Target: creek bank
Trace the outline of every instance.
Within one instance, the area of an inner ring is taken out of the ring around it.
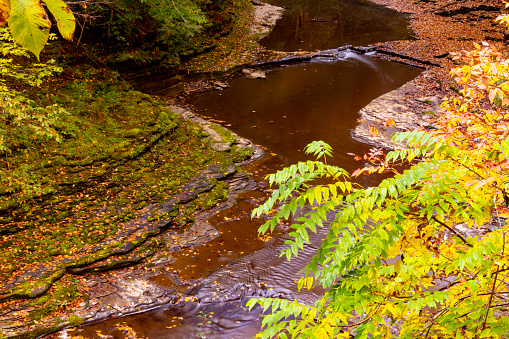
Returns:
[[[256,160],[260,159],[264,154],[263,150],[249,141],[232,133],[216,124],[201,118],[185,107],[176,105],[170,105],[171,109],[186,119],[198,124],[208,134],[209,142],[212,148],[219,152],[224,152],[236,146],[244,150],[249,150],[251,154],[249,158],[235,165],[229,165],[225,167],[214,165],[209,166],[199,177],[186,185],[188,190],[198,182],[201,187],[206,178],[213,178],[223,180],[228,190],[228,199],[209,210],[200,212],[194,216],[195,222],[183,232],[175,231],[166,232],[154,237],[155,241],[165,244],[164,249],[160,249],[155,256],[145,258],[144,265],[117,270],[112,274],[108,272],[92,275],[84,275],[81,281],[85,284],[90,292],[88,301],[74,314],[86,323],[94,322],[111,317],[119,317],[125,315],[149,310],[156,307],[169,304],[177,304],[189,301],[190,297],[184,297],[185,293],[198,285],[199,279],[184,279],[176,273],[166,272],[164,266],[175,261],[169,254],[204,244],[221,235],[207,220],[218,212],[235,204],[238,195],[243,192],[254,188],[257,184],[244,173],[237,171],[237,166],[245,166]],[[165,284],[153,279],[160,276],[162,271],[165,275]],[[227,142],[224,137],[225,133],[231,135]],[[185,195],[189,194],[186,189]]]
[[[176,96],[189,91],[191,87],[200,85],[202,90],[218,87],[211,83],[220,81],[239,72],[244,68],[256,62],[263,53],[264,49],[256,42],[269,33],[283,13],[284,9],[258,0],[257,3],[241,9],[243,20],[238,20],[230,33],[220,39],[214,49],[193,57],[182,63],[178,69],[162,69],[157,65],[137,65],[131,62],[130,67],[122,66],[119,70],[124,78],[133,83],[136,89],[148,94],[163,96]]]
[[[355,140],[378,147],[382,147],[388,149],[394,149],[395,146],[404,146],[402,145],[397,145],[391,140],[394,134],[398,132],[411,131],[419,128],[430,129],[434,128],[434,119],[440,115],[440,108],[441,98],[438,94],[428,97],[418,97],[418,95],[423,95],[429,87],[422,84],[421,79],[417,78],[394,90],[375,99],[359,111],[360,119],[364,122],[356,126],[352,132],[352,136]],[[375,127],[378,131],[378,135],[370,134],[370,126]],[[426,78],[430,73],[426,71],[418,77]],[[386,124],[389,119],[393,121],[394,125]]]
[[[395,146],[391,140],[393,134],[398,131],[406,131],[418,127],[433,128],[433,119],[440,114],[439,104],[443,97],[452,93],[451,88],[455,88],[455,84],[450,80],[449,70],[458,65],[451,56],[455,53],[473,48],[473,43],[488,39],[492,43],[505,40],[503,28],[492,25],[499,12],[500,6],[486,6],[479,0],[463,1],[457,4],[442,0],[434,2],[420,1],[412,3],[402,0],[372,0],[372,2],[409,14],[411,18],[411,27],[415,33],[415,39],[378,43],[364,47],[343,46],[337,49],[314,52],[281,52],[262,49],[258,50],[248,69],[232,69],[233,73],[223,79],[222,84],[218,86],[216,81],[200,81],[186,84],[182,87],[185,94],[197,91],[223,88],[227,86],[228,78],[240,74],[250,77],[263,77],[263,68],[308,61],[317,58],[336,58],[338,51],[349,50],[364,54],[369,53],[383,59],[419,67],[425,70],[421,75],[401,88],[377,98],[360,111],[360,118],[378,129],[379,136],[370,136],[368,126],[359,125],[352,132],[354,139],[372,145],[391,149]],[[267,4],[260,6],[254,5],[255,17],[264,17],[261,10],[269,8]],[[274,16],[261,21],[274,25],[277,14],[270,14]],[[392,127],[386,127],[384,123],[389,118],[397,124]]]
[[[157,256],[160,263],[165,261],[162,249],[171,252],[184,248],[205,243],[218,236],[218,232],[207,223],[206,219],[222,208],[232,204],[237,193],[255,186],[245,173],[237,170],[237,165],[244,165],[263,155],[263,150],[216,124],[210,123],[180,108],[173,106],[190,124],[189,131],[184,134],[197,140],[203,140],[202,145],[188,144],[178,150],[185,156],[188,147],[202,148],[204,143],[221,156],[198,155],[195,160],[216,163],[204,169],[199,163],[190,172],[199,170],[199,175],[181,186],[180,191],[159,202],[150,203],[150,199],[138,206],[125,205],[128,201],[117,202],[110,198],[93,212],[110,223],[119,224],[119,231],[100,235],[100,241],[80,251],[80,255],[63,255],[58,251],[50,255],[59,255],[55,260],[27,266],[25,270],[21,269],[0,284],[0,297],[3,302],[0,308],[0,336],[17,337],[35,337],[65,327],[147,309],[169,301],[177,295],[175,288],[163,291],[155,285],[151,290],[149,283],[133,279],[125,273],[133,269],[127,267]],[[172,134],[181,125],[173,121],[150,122],[146,116],[143,121],[125,133],[131,143],[140,142],[141,146],[126,154],[127,159],[141,164],[140,158],[162,148],[157,144],[166,139],[180,140]],[[117,165],[130,167],[121,156],[119,163],[104,165],[110,159],[106,156],[100,159],[106,169],[92,175],[84,175],[79,171],[73,171],[79,179],[69,182],[70,194],[77,199],[94,200],[93,190],[104,185],[111,187],[111,173],[118,174]],[[282,8],[261,3],[254,8],[254,22],[248,25],[251,33],[242,35],[253,44],[255,39],[268,32],[282,12]],[[139,189],[145,190],[158,181],[166,182],[168,178],[157,175],[154,183],[137,183],[132,187],[120,186],[128,200],[136,197]],[[95,108],[88,98],[96,97],[94,90],[88,95],[88,77],[79,98],[87,101],[88,112]],[[135,105],[141,105],[148,96],[135,91]],[[26,227],[9,228],[3,224],[0,233],[24,231]],[[113,108],[97,109],[99,119],[107,111],[120,109],[118,104]],[[186,232],[181,233],[182,226],[194,218],[195,222]],[[111,279],[118,277],[117,290],[111,291]],[[176,277],[176,286],[191,284]],[[77,166],[97,165],[93,159]],[[81,210],[77,221],[86,223]],[[158,129],[165,130],[160,136],[152,136]],[[164,160],[158,159],[155,167],[164,165]],[[149,290],[141,296],[139,291],[142,287]],[[71,216],[71,212],[63,212],[61,218]],[[54,204],[41,200],[42,207]],[[227,201],[218,207],[212,207],[222,201]],[[47,215],[52,217],[52,211],[45,210]],[[63,102],[73,97],[70,93]],[[129,123],[118,117],[124,125]],[[130,143],[123,142],[123,148]],[[231,35],[241,34],[241,30]],[[51,159],[45,167],[50,167]],[[90,87],[97,83],[91,81]]]
[[[415,39],[378,43],[362,48],[352,48],[360,53],[373,52],[379,58],[425,68],[418,77],[397,89],[381,96],[372,101],[359,112],[359,120],[366,121],[357,126],[352,132],[352,137],[356,140],[378,147],[392,149],[396,146],[391,140],[394,133],[422,128],[427,129],[434,128],[434,119],[440,116],[440,105],[444,97],[452,95],[458,89],[449,74],[450,69],[458,67],[458,63],[453,59],[453,55],[462,51],[475,49],[473,43],[485,40],[500,47],[500,42],[506,39],[505,30],[499,25],[494,24],[494,20],[502,10],[501,6],[485,6],[481,0],[460,1],[456,3],[443,0],[410,2],[403,0],[369,0],[373,2],[409,14],[411,19],[411,27],[415,34]],[[378,130],[378,135],[369,134],[369,124]],[[395,122],[395,126],[387,126],[388,118]]]
[[[428,68],[421,76],[397,89],[374,100],[360,111],[361,119],[376,126],[380,130],[379,138],[372,138],[364,125],[359,126],[353,131],[353,135],[356,139],[369,144],[390,148],[394,146],[390,140],[394,132],[398,131],[411,130],[417,128],[433,128],[433,118],[440,114],[439,109],[440,100],[444,93],[448,93],[448,82],[444,81],[442,68],[446,68],[451,60],[447,58],[449,51],[434,55],[433,59],[423,58],[421,54],[415,53],[408,53],[408,50],[400,50],[396,52],[385,48],[392,43],[386,43],[375,46],[370,50],[363,52],[372,52],[379,49],[379,54],[385,58],[389,57],[396,61],[412,62]],[[261,67],[289,62],[310,60],[312,58],[335,58],[335,51],[322,51],[314,54],[306,53],[284,53],[285,57],[256,64],[254,66]],[[387,128],[383,126],[386,119],[391,119],[396,122],[396,126]],[[222,150],[228,143],[217,143],[216,149]],[[216,85],[217,87],[224,88],[224,84]],[[439,62],[443,59],[449,62]],[[419,13],[424,15],[424,11]],[[196,115],[191,118],[196,119]]]
[[[12,304],[0,313],[0,329],[9,337],[18,338],[33,337],[67,327],[149,309],[172,301],[177,303],[181,295],[178,290],[194,286],[195,282],[179,278],[177,274],[172,275],[173,286],[164,287],[151,281],[151,277],[155,276],[155,268],[171,261],[169,253],[206,243],[218,236],[219,232],[206,221],[214,213],[233,204],[238,193],[252,188],[257,184],[231,162],[206,166],[197,177],[184,184],[178,193],[160,203],[149,204],[137,213],[137,217],[126,222],[117,234],[95,245],[89,252],[93,253],[102,252],[113,244],[118,244],[102,257],[92,260],[84,260],[77,258],[63,258],[27,271],[18,278],[5,282],[2,288],[4,301],[10,298],[6,293],[22,294],[24,286],[36,286],[29,292],[32,298],[42,297],[45,293],[50,292],[53,284],[63,279],[64,274],[73,276],[80,289],[80,293],[87,296],[73,307],[72,312],[55,317],[36,320],[30,318],[30,314],[35,310],[31,303]],[[207,136],[204,140],[217,152],[231,154],[227,157],[234,159],[240,164],[245,165],[263,156],[263,150],[244,139],[213,123],[204,120],[182,107],[171,105],[171,109],[204,130]],[[203,193],[212,192],[215,188],[224,186],[226,191],[208,201],[204,210],[193,215],[194,223],[182,233],[181,226],[174,227],[178,210],[189,208],[194,211],[195,200],[203,199]],[[142,262],[145,268],[133,268],[132,265]],[[226,201],[216,207],[212,207],[221,201]]]
[[[496,45],[506,39],[505,30],[493,22],[502,9],[502,5],[494,6],[487,6],[480,0],[471,0],[454,3],[445,0],[408,2],[404,0],[372,0],[370,1],[410,15],[412,28],[415,34],[415,39],[377,43],[363,47],[345,46],[335,49],[316,52],[280,52],[260,49],[255,62],[250,67],[255,70],[298,62],[305,62],[316,58],[335,59],[340,51],[349,50],[364,54],[368,53],[383,59],[410,65],[424,69],[423,73],[405,85],[372,101],[360,111],[360,119],[368,124],[361,124],[352,131],[353,139],[375,146],[391,149],[395,147],[391,139],[395,132],[411,130],[417,128],[433,128],[433,119],[440,115],[440,104],[443,98],[452,94],[456,87],[449,74],[450,69],[459,66],[453,58],[454,53],[459,53],[463,50],[470,50],[474,48],[473,43],[485,40]],[[370,135],[368,125],[372,125],[380,131],[378,136]],[[397,123],[391,127],[384,126],[388,118]]]

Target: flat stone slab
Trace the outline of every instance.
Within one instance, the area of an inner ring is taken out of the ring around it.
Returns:
[[[419,77],[424,77],[426,76],[427,72],[423,72],[420,76],[398,88],[373,100],[359,112],[359,119],[365,122],[360,124],[353,130],[352,135],[353,139],[371,145],[388,149],[393,149],[397,146],[404,147],[404,145],[395,145],[391,139],[396,132],[410,131],[420,127],[429,128],[433,128],[433,118],[439,115],[439,99],[434,97],[430,99],[432,100],[413,97],[408,93],[425,93],[424,89],[419,81]],[[374,126],[378,131],[378,137],[369,133],[369,125]],[[396,124],[393,126],[385,125],[389,118]]]

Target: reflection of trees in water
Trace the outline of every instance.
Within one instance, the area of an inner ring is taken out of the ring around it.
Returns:
[[[302,0],[298,1],[280,0],[274,0],[273,3],[287,8],[282,19],[280,19],[272,33],[260,42],[267,48],[289,51],[303,49],[311,50],[332,48],[347,44],[364,45],[382,41],[410,38],[410,33],[407,16],[392,10],[360,0]]]

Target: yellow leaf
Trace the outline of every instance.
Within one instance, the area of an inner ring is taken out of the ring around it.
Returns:
[[[399,313],[394,307],[392,304],[389,303],[385,305],[386,309],[394,316],[397,317],[398,313]]]
[[[395,272],[399,272],[401,270],[401,266],[402,262],[403,261],[399,260],[394,264],[394,268]]]
[[[0,26],[6,24],[9,17],[11,7],[10,5],[10,1],[8,0],[0,0]]]

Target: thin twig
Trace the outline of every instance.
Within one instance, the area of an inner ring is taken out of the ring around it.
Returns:
[[[432,219],[441,225],[445,227],[456,235],[464,243],[468,246],[471,247],[473,247],[473,245],[469,244],[463,236],[455,230],[446,224],[437,219],[435,216],[432,216]]]
[[[449,311],[449,308],[445,308],[441,310],[440,310],[437,315],[433,318],[426,332],[424,339],[427,339],[431,329],[435,321],[441,316],[448,311]]]
[[[494,280],[493,282],[492,289],[488,303],[486,312],[484,318],[484,319],[479,332],[480,332],[477,336],[478,339],[480,336],[480,335],[486,326],[487,320],[493,297],[493,296],[495,292],[496,283],[498,275],[498,269],[497,272],[495,274]]]
[[[88,19],[88,17],[85,17],[85,20],[82,27],[79,38],[77,42],[77,45],[75,46],[79,46],[82,36],[84,29]]]
[[[173,5],[175,9],[181,17],[185,23],[187,23],[186,19],[184,17],[178,9],[174,1],[175,0],[172,0]]]
[[[472,168],[463,163],[458,161],[459,160],[452,158],[448,158],[452,161],[456,163],[477,175],[480,179],[485,180],[485,178]],[[490,184],[490,186],[498,190],[499,190],[505,195],[506,193],[504,189],[499,187],[494,184]]]

